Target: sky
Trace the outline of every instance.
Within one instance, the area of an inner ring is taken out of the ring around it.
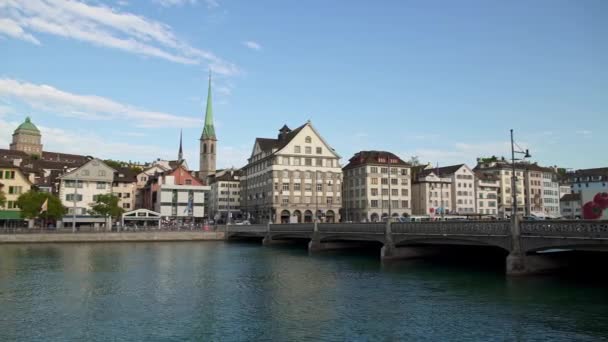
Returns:
[[[13,130],[28,114],[42,131],[44,150],[144,162],[159,158],[175,160],[182,128],[185,155],[191,168],[198,167],[199,139],[202,132],[209,70],[212,74],[213,103],[218,146],[217,167],[243,166],[250,154],[256,137],[275,137],[284,123],[293,129],[309,120],[325,139],[342,157],[342,166],[359,150],[389,150],[407,160],[416,155],[421,162],[443,165],[466,163],[474,167],[477,156],[510,156],[509,130],[514,128],[516,143],[531,152],[533,162],[575,169],[608,166],[607,140],[608,122],[608,0],[467,1],[271,0],[122,0],[116,1],[0,0],[0,148],[8,148]]]

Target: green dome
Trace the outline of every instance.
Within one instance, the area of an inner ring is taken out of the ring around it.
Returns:
[[[28,133],[32,133],[40,135],[40,131],[39,130],[31,121],[29,117],[26,117],[25,121],[20,125],[18,127],[15,131],[15,133],[21,132]]]

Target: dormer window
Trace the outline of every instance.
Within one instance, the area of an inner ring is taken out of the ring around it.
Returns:
[[[305,142],[307,143],[311,143],[312,140],[310,136],[306,136],[305,138]]]

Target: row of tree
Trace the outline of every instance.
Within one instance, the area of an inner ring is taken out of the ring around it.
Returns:
[[[15,204],[21,209],[21,217],[28,219],[43,218],[53,220],[57,220],[66,215],[68,210],[62,203],[58,197],[50,193],[37,191],[35,188],[29,191],[20,195]],[[124,211],[119,205],[119,198],[111,194],[97,196],[96,200],[91,206],[90,215],[97,215],[107,217],[117,218],[121,216]],[[0,207],[4,207],[6,203],[6,197],[4,193],[0,191]]]

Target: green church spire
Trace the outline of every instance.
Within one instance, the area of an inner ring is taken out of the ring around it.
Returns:
[[[213,121],[212,97],[211,84],[211,71],[209,77],[208,92],[206,110],[205,119],[205,123],[201,139],[216,139],[215,131]]]

